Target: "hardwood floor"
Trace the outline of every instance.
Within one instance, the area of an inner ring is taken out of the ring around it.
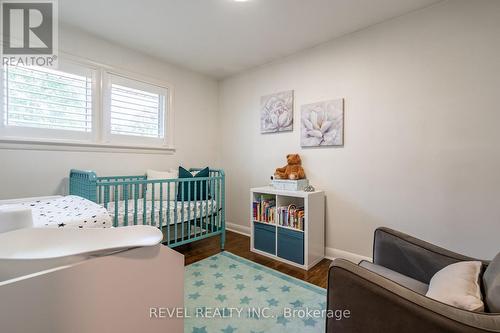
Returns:
[[[225,250],[237,255],[289,275],[316,285],[326,289],[328,268],[331,262],[330,260],[324,259],[308,271],[303,270],[295,267],[272,259],[267,257],[256,254],[250,251],[250,237],[227,231],[226,236],[226,241]],[[177,247],[175,250],[185,255],[185,266],[203,259],[220,252],[220,242],[219,237],[213,237]]]

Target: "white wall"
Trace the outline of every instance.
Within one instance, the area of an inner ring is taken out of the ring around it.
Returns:
[[[283,166],[286,153],[297,152],[301,154],[307,175],[315,186],[326,191],[326,243],[328,247],[370,256],[373,230],[378,226],[388,226],[410,233],[446,247],[474,256],[491,257],[499,250],[500,219],[500,111],[498,96],[500,89],[500,1],[454,0],[374,26],[288,58],[225,80],[220,86],[221,162],[227,173],[227,220],[248,227],[249,212],[248,205],[249,187],[266,184],[275,167]],[[301,149],[299,145],[300,105],[340,97],[345,98],[345,148]],[[262,95],[289,89],[295,89],[295,124],[293,133],[266,135],[259,134],[259,100]]]
[[[217,130],[218,86],[216,81],[196,73],[173,66],[131,50],[107,42],[67,27],[60,27],[60,50],[64,52],[156,79],[166,81],[174,87],[175,137],[176,152],[171,155],[123,153],[66,151],[14,150],[0,149],[0,198],[8,198],[65,193],[67,189],[67,177],[71,168],[94,169],[99,175],[126,174],[143,174],[148,167],[161,170],[182,165],[189,166],[203,166],[216,164],[216,157],[218,153]]]

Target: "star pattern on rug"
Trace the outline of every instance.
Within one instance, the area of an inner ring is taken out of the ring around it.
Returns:
[[[218,265],[216,264],[212,264],[208,267],[213,268],[218,268]]]
[[[205,283],[201,280],[199,280],[195,282],[194,285],[194,286],[199,287],[203,286],[204,284]]]
[[[303,302],[299,301],[301,300],[296,300],[296,301],[289,303],[295,308],[299,308],[303,306]]]
[[[185,283],[186,287],[184,304],[187,310],[192,316],[184,320],[185,332],[194,333],[278,333],[291,332],[312,333],[324,331],[325,322],[324,318],[284,316],[283,307],[296,308],[309,308],[315,310],[323,310],[326,306],[326,290],[307,284],[281,273],[226,252],[222,253],[190,265],[186,266]],[[204,308],[211,312],[218,308],[219,317],[215,316],[215,320],[209,320],[205,317],[198,317],[194,315]],[[250,309],[262,309],[267,308],[268,317],[258,310],[254,312]],[[236,309],[243,309],[241,313],[234,311]]]
[[[197,293],[189,294],[188,298],[189,296],[189,299],[196,299],[200,297],[201,295],[200,296],[199,292],[195,292]]]
[[[290,320],[285,317],[283,316],[285,315],[281,315],[277,317],[277,321],[276,322],[281,325],[286,326],[286,324],[290,322]]]
[[[282,292],[289,292],[291,288],[290,287],[290,286],[285,285],[280,288]]]
[[[226,333],[232,333],[237,330],[235,329],[237,328],[235,328],[230,325],[229,324],[226,328],[222,329],[221,328],[221,332]]]
[[[240,299],[240,304],[248,304],[251,302],[249,301],[253,299],[246,296],[244,296],[244,297]]]
[[[266,292],[268,291],[268,287],[266,287],[262,285],[258,287],[257,286],[257,291],[260,292]]]
[[[268,299],[267,302],[269,306],[276,306],[280,303],[274,298],[270,299]]]
[[[303,322],[305,326],[310,326],[314,327],[316,323],[316,320],[312,318],[306,318],[308,319],[303,319]]]

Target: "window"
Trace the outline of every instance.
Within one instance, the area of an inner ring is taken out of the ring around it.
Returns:
[[[2,73],[2,115],[3,131],[5,135],[16,136],[60,139],[65,138],[79,139],[90,138],[93,131],[93,116],[92,91],[94,70],[72,64],[65,64],[59,71],[40,67],[28,66],[3,66]]]
[[[147,143],[155,142],[161,144],[165,142],[166,116],[166,102],[168,93],[167,89],[154,85],[116,75],[107,72],[105,77],[106,85],[105,108],[110,110],[108,117],[107,124],[108,139],[112,142],[129,142],[133,141]]]
[[[107,66],[101,66],[85,61],[64,61],[60,58],[58,70],[29,66],[3,66],[0,71],[0,141],[20,142],[53,143],[70,145],[74,144],[94,146],[132,148],[171,149],[172,142],[168,140],[172,125],[169,119],[170,91],[168,87],[151,80],[112,70]]]

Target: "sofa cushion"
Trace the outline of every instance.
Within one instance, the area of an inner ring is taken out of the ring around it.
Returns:
[[[428,285],[424,283],[410,277],[404,275],[392,270],[382,266],[374,264],[370,262],[362,260],[359,264],[359,266],[363,267],[394,282],[420,294],[425,295],[428,289]]]
[[[452,264],[445,267],[439,271],[432,277],[429,285],[429,289],[425,296],[441,302],[464,310],[481,312],[484,311],[484,304],[482,298],[480,283],[480,276],[482,264],[480,261],[464,261]]]
[[[485,294],[485,299],[484,299],[488,312],[495,313],[500,313],[500,253],[498,253],[488,266],[484,273],[483,277],[483,281]]]

